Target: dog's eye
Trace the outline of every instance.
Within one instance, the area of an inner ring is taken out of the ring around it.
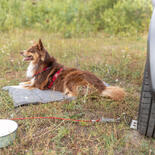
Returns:
[[[30,48],[29,52],[33,53],[35,52],[31,49]]]

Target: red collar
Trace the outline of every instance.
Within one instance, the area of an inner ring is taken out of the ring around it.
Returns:
[[[50,69],[52,67],[46,67],[44,68],[43,69],[43,70],[34,74],[34,76],[36,76],[42,73],[43,72],[44,72]]]

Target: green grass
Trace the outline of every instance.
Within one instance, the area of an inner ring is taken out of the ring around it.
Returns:
[[[65,38],[69,38],[74,36],[89,35],[89,33],[96,32],[103,30],[109,33],[116,34],[121,33],[122,35],[137,34],[135,33],[145,32],[148,28],[150,22],[150,18],[152,13],[152,6],[150,1],[144,0],[85,0],[87,1],[79,0],[23,0],[25,1],[17,0],[0,0],[0,31],[7,31],[16,28],[34,28],[39,30],[43,30],[52,32],[56,32],[62,33]]]
[[[19,125],[16,141],[10,146],[6,148],[0,149],[0,154],[25,154],[27,155],[36,154],[106,154],[110,155],[117,154],[125,154],[129,155],[136,154],[155,154],[155,141],[150,138],[145,138],[139,135],[134,131],[130,129],[128,124],[130,119],[137,119],[138,108],[140,92],[142,82],[144,66],[146,57],[146,45],[147,35],[143,35],[125,38],[120,37],[116,37],[101,33],[85,38],[79,38],[65,39],[59,35],[39,31],[29,30],[20,30],[16,29],[15,31],[5,32],[1,32],[0,43],[0,88],[7,85],[15,85],[26,80],[25,76],[25,72],[28,64],[22,62],[22,58],[19,53],[21,50],[26,49],[31,46],[33,41],[36,41],[41,38],[47,49],[52,56],[56,57],[58,61],[67,66],[80,68],[81,69],[90,71],[111,85],[118,85],[124,88],[127,93],[125,100],[120,102],[115,102],[111,100],[101,98],[96,95],[94,101],[88,97],[78,99],[78,100],[70,102],[62,102],[43,104],[25,106],[14,109],[12,99],[9,97],[7,92],[0,91],[0,118],[44,116],[51,116],[78,119],[97,119],[103,117],[101,116],[114,118],[121,117],[121,122],[119,123],[108,124],[102,123],[76,123],[64,121],[43,119],[37,120],[23,120],[17,121]]]

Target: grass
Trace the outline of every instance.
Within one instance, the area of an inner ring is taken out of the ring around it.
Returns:
[[[65,0],[67,1],[59,0],[27,0],[23,1],[19,0],[0,0],[0,31],[7,31],[16,28],[31,28],[35,29],[48,31],[56,33],[58,32],[63,34],[64,37],[69,38],[83,35],[87,35],[91,32],[95,33],[101,30],[108,33],[116,34],[129,35],[141,32],[145,32],[148,28],[152,12],[152,6],[151,1],[141,0],[105,0],[89,0],[85,1],[81,0]]]
[[[79,38],[65,39],[59,35],[43,32],[31,30],[22,30],[16,29],[15,31],[1,32],[0,45],[0,88],[7,85],[15,85],[25,80],[25,71],[27,67],[27,63],[23,63],[22,58],[19,53],[21,50],[26,49],[31,46],[33,41],[37,41],[41,37],[50,54],[57,58],[58,61],[65,65],[79,68],[85,70],[89,70],[108,83],[112,85],[118,85],[126,89],[127,95],[124,101],[116,102],[108,99],[104,99],[97,96],[95,100],[91,100],[89,97],[81,98],[75,101],[69,102],[62,102],[43,104],[25,106],[14,109],[12,100],[5,91],[0,91],[0,118],[44,116],[51,116],[78,119],[97,119],[103,117],[101,116],[114,118],[121,117],[121,123],[93,123],[75,123],[66,121],[41,119],[39,120],[22,120],[18,121],[19,126],[16,139],[12,146],[0,149],[0,154],[14,154],[24,154],[28,155],[35,154],[41,154],[45,155],[52,154],[106,154],[110,155],[115,154],[148,154],[153,155],[155,152],[155,141],[150,138],[145,138],[129,128],[129,121],[132,119],[137,119],[138,106],[141,86],[146,55],[146,45],[147,35],[143,35],[125,38],[112,36],[105,34],[101,32],[96,35],[90,35],[90,37],[84,38]]]

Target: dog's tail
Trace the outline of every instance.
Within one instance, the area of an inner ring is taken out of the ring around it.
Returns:
[[[114,100],[118,100],[116,101],[122,100],[125,96],[125,92],[122,88],[113,86],[109,86],[107,87],[103,90],[101,94],[103,97],[107,97],[113,99]]]

